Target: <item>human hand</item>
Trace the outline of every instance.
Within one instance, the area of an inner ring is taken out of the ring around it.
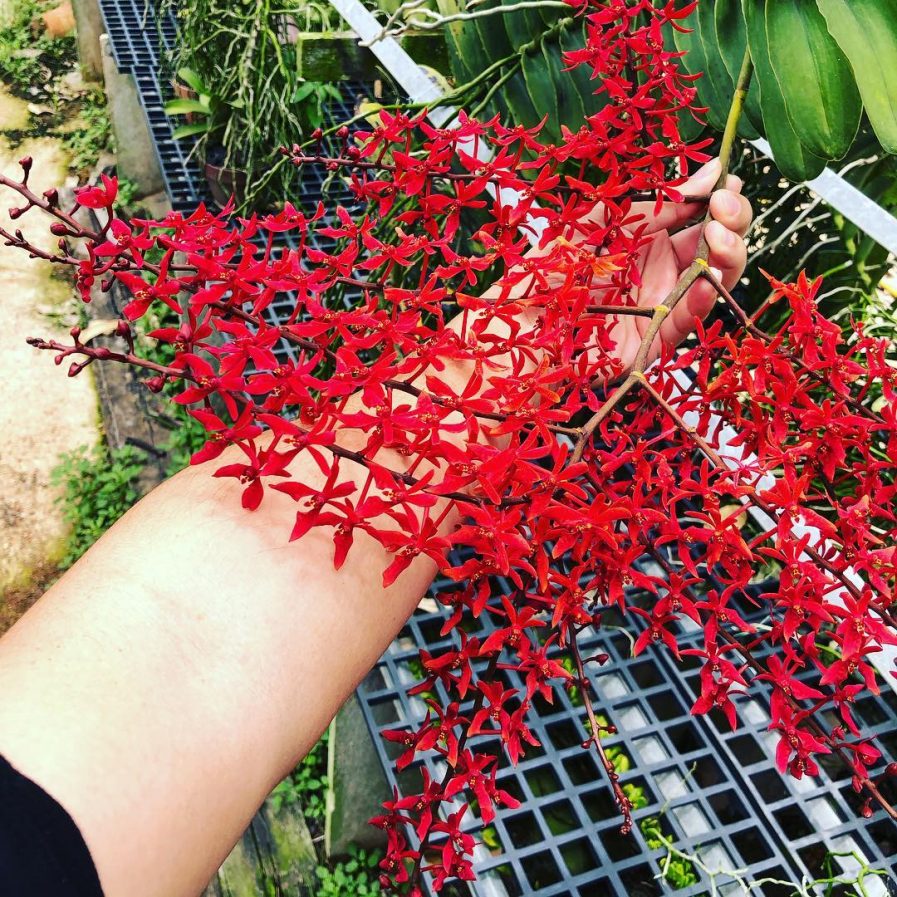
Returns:
[[[662,302],[674,287],[682,271],[692,263],[696,255],[703,221],[671,234],[678,227],[703,212],[699,203],[665,203],[659,214],[654,216],[652,203],[633,204],[633,214],[643,214],[648,221],[647,231],[654,237],[643,248],[638,262],[643,281],[636,298],[641,307],[652,307]],[[742,182],[737,176],[729,175],[726,188],[714,191],[708,204],[712,219],[706,227],[706,237],[710,250],[709,264],[717,277],[728,290],[735,286],[744,271],[747,257],[743,238],[750,226],[753,213],[749,201],[741,194]],[[671,347],[678,345],[696,326],[696,321],[706,317],[717,299],[716,291],[708,281],[700,277],[665,320],[650,350],[649,361],[660,355],[662,344]],[[613,331],[617,343],[616,353],[627,369],[631,367],[651,321],[649,317],[620,316]],[[680,189],[685,195],[706,195],[713,190],[721,171],[719,159],[714,159],[694,174]]]

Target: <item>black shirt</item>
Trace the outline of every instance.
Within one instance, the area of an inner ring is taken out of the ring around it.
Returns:
[[[74,821],[62,806],[39,786],[15,770],[4,758],[0,757],[0,897],[103,897],[98,876],[86,844]]]

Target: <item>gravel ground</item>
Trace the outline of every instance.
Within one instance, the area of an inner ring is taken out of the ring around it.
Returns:
[[[27,258],[22,251],[0,245],[0,294],[5,312],[0,333],[0,564],[0,629],[50,579],[66,530],[54,500],[57,494],[48,479],[61,453],[98,440],[97,400],[89,371],[72,380],[66,376],[64,367],[57,367],[49,353],[38,352],[24,343],[27,336],[65,337],[76,313],[69,284],[55,276],[47,263]],[[30,186],[38,192],[61,184],[66,176],[66,161],[58,140],[50,138],[28,139],[13,148],[0,132],[0,167],[5,175],[19,177],[18,159],[29,154],[35,159]],[[47,232],[47,221],[34,212],[14,222],[34,243],[45,249],[53,248],[54,238]],[[28,112],[23,102],[0,92],[0,129],[19,128]],[[0,192],[0,226],[8,227],[9,190]]]

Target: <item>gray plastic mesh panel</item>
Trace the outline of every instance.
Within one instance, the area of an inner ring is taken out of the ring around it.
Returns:
[[[620,781],[640,787],[648,804],[633,814],[636,830],[644,819],[660,816],[662,829],[682,852],[697,855],[709,870],[744,870],[751,883],[767,878],[793,882],[820,877],[828,851],[857,851],[873,866],[890,871],[886,881],[866,879],[869,895],[897,894],[897,829],[881,810],[868,820],[861,817],[848,774],[836,763],[826,764],[818,778],[799,781],[779,775],[773,762],[774,742],[762,693],[739,699],[741,723],[733,733],[722,716],[694,717],[689,710],[698,687],[696,662],[679,664],[661,648],[632,659],[629,636],[621,629],[602,627],[580,637],[584,656],[605,652],[610,660],[600,667],[591,663],[588,675],[595,688],[596,710],[619,729],[602,743],[621,749],[627,760]],[[536,894],[547,896],[660,895],[673,890],[670,884],[655,879],[667,849],[649,849],[640,833],[622,837],[617,812],[596,755],[583,750],[585,710],[563,690],[552,705],[536,699],[530,725],[541,744],[513,769],[503,758],[499,784],[522,802],[519,809],[501,812],[474,857],[479,881],[470,885],[455,883],[452,893],[496,897]],[[438,634],[445,617],[441,606],[430,599],[424,603],[357,691],[390,785],[414,791],[419,774],[406,770],[397,777],[391,765],[399,750],[377,736],[380,729],[401,727],[422,718],[425,708],[419,698],[408,698],[404,689],[416,680],[411,668],[420,646],[435,652],[454,643]],[[856,708],[869,733],[882,734],[887,763],[897,757],[897,696],[887,688],[880,698],[866,697]],[[684,896],[709,894],[712,877],[693,865],[700,881],[675,892]],[[743,894],[742,887],[729,875],[714,878],[720,894]],[[794,889],[768,882],[750,892],[775,897],[791,894]],[[482,824],[470,811],[466,818],[468,831],[482,835]],[[699,643],[697,627],[681,639],[686,646]],[[432,775],[442,775],[445,766],[428,759]],[[510,684],[521,684],[517,672],[503,673]],[[433,590],[451,589],[451,583],[441,582]],[[625,626],[630,632],[637,623],[629,617]]]

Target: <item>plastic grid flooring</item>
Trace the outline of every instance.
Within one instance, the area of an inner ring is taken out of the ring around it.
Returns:
[[[768,711],[758,699],[741,700],[740,727],[733,733],[720,717],[692,717],[688,710],[697,686],[695,663],[679,665],[662,649],[631,659],[629,639],[619,631],[599,630],[582,639],[584,654],[607,653],[610,661],[588,672],[597,692],[597,709],[620,730],[603,743],[623,749],[629,767],[620,780],[640,787],[649,804],[633,814],[635,823],[656,816],[679,850],[699,856],[708,869],[749,869],[750,882],[770,877],[794,882],[819,877],[827,851],[857,851],[875,868],[889,869],[890,878],[866,880],[869,895],[897,894],[897,829],[880,810],[870,820],[861,819],[848,776],[836,767],[822,768],[819,778],[800,781],[780,776],[773,763],[774,737],[767,733]],[[531,750],[515,769],[504,761],[499,784],[522,801],[519,810],[500,813],[475,857],[478,882],[450,886],[451,893],[498,897],[538,894],[547,897],[646,897],[673,891],[655,877],[666,850],[649,850],[640,835],[620,836],[619,819],[596,756],[581,749],[584,711],[562,690],[553,706],[537,699],[530,725],[543,747]],[[138,0],[99,0],[118,70],[133,74],[173,206],[183,211],[208,198],[200,168],[189,156],[192,142],[175,140],[163,106],[171,91],[162,80],[164,50],[171,46],[176,30],[171,17],[156,25],[154,5]],[[435,601],[418,611],[359,689],[359,699],[390,785],[414,787],[414,766],[396,778],[392,767],[395,750],[376,735],[381,728],[403,726],[425,714],[424,703],[405,694],[419,645],[436,652],[452,643],[438,635],[444,616]],[[897,758],[897,696],[887,688],[881,698],[866,698],[855,707],[868,732],[878,735],[889,761]],[[309,166],[302,184],[301,203],[309,209],[326,195],[329,202],[348,203],[351,198],[343,186],[325,190],[321,171]],[[698,884],[674,891],[682,897],[710,894],[710,880],[702,870]],[[722,874],[715,881],[722,896],[744,893],[740,884]],[[793,888],[767,883],[751,892],[771,897],[793,893]],[[271,307],[272,319],[283,319],[293,307],[287,295]],[[468,812],[467,829],[479,833],[483,826]],[[333,116],[350,117],[351,108],[333,108]],[[519,674],[506,671],[508,682],[519,685]],[[433,775],[443,771],[430,759]],[[435,590],[452,587],[445,582],[434,585]],[[697,632],[683,638],[697,643]]]
[[[165,115],[164,104],[172,95],[165,74],[164,55],[174,42],[175,24],[170,15],[157,20],[155,4],[145,0],[98,0],[115,61],[120,72],[133,75],[150,130],[168,194],[175,209],[186,210],[206,198],[203,178],[198,165],[190,156],[193,140],[173,140],[171,120]]]
[[[745,871],[745,880],[759,884],[749,893],[769,897],[790,897],[795,888],[760,880],[795,882],[820,878],[827,852],[858,852],[873,867],[890,871],[887,879],[865,879],[869,896],[897,895],[897,828],[881,811],[864,820],[848,776],[837,763],[826,764],[818,778],[799,781],[781,776],[774,765],[775,734],[765,731],[770,718],[760,690],[738,700],[740,725],[733,733],[721,714],[695,718],[688,712],[698,688],[698,660],[686,657],[681,665],[661,647],[631,659],[629,636],[609,627],[582,634],[582,655],[608,654],[607,664],[589,664],[597,711],[619,730],[602,743],[622,750],[628,762],[620,781],[640,787],[649,803],[633,815],[636,830],[643,819],[659,816],[663,830],[680,850],[699,857],[708,870]],[[552,705],[536,698],[529,725],[543,747],[531,749],[515,769],[502,757],[499,785],[521,801],[520,809],[500,811],[474,859],[478,882],[452,885],[451,895],[515,897],[534,893],[544,897],[643,897],[672,893],[686,897],[716,893],[726,897],[746,892],[732,876],[716,875],[714,893],[710,876],[693,866],[701,880],[678,890],[656,879],[666,849],[649,850],[640,834],[621,836],[619,817],[596,754],[580,747],[585,734],[585,711],[562,689]],[[420,777],[414,766],[397,775],[391,765],[401,749],[378,736],[382,728],[400,728],[421,719],[427,709],[419,697],[408,698],[404,688],[418,679],[411,670],[419,645],[436,652],[454,643],[438,634],[446,614],[434,600],[426,600],[357,692],[390,786],[414,792]],[[897,758],[897,696],[887,687],[880,699],[864,698],[855,709],[867,732],[880,735],[887,762]],[[465,830],[481,835],[483,825],[469,810]],[[699,645],[701,632],[683,630],[682,645]],[[427,760],[431,775],[440,778],[446,768],[438,758]],[[519,673],[504,671],[509,686],[521,685]],[[856,866],[849,857],[834,871],[846,873]],[[435,584],[432,593],[458,587],[446,581]],[[831,894],[856,894],[846,887]],[[506,587],[499,579],[495,594]]]

